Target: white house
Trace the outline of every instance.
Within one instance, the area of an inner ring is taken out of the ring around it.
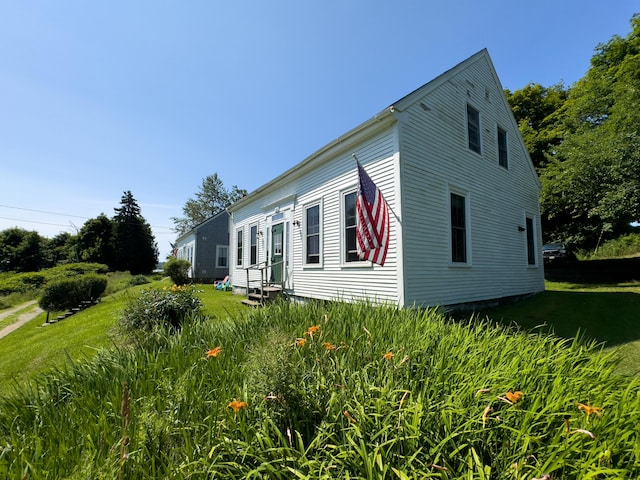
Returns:
[[[229,272],[229,212],[223,211],[209,218],[177,238],[175,245],[176,257],[191,262],[191,267],[189,275],[194,281],[203,282],[211,282],[224,278]]]
[[[544,280],[539,203],[539,181],[486,48],[388,107],[303,160],[299,164],[230,206],[230,270],[234,291],[245,292],[260,285],[260,277],[281,284],[291,297],[354,301],[364,299],[406,306],[451,306],[520,296],[544,290]],[[355,245],[355,200],[358,176],[354,153],[389,204],[391,222],[389,249],[384,267],[358,258]]]

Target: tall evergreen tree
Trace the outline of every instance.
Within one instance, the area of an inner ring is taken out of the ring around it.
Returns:
[[[156,267],[158,259],[158,249],[150,226],[141,214],[141,209],[130,191],[125,191],[122,197],[119,208],[115,208],[114,225],[114,242],[116,258],[116,270],[129,270],[132,274],[149,273]]]

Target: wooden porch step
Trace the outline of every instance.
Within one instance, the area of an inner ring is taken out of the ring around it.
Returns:
[[[262,293],[259,288],[247,294],[247,299],[241,301],[242,303],[250,306],[261,306],[265,304],[273,301],[277,298],[282,294],[282,288],[279,286],[275,286],[267,285],[262,288]]]
[[[261,303],[258,301],[253,300],[249,299],[244,299],[240,302],[248,306],[255,307],[261,306]]]

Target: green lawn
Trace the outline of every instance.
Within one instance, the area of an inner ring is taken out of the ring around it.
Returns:
[[[113,328],[117,321],[128,299],[142,288],[169,286],[168,280],[163,281],[135,287],[104,297],[99,304],[59,322],[44,326],[46,314],[41,314],[23,326],[0,340],[0,396],[11,392],[16,384],[23,384],[34,376],[55,367],[65,366],[70,358],[74,360],[93,357],[98,350],[120,342]],[[241,297],[228,292],[215,291],[211,285],[199,285],[198,289],[205,313],[212,317],[225,317],[247,308],[240,304]]]
[[[579,334],[603,344],[606,351],[616,351],[620,358],[619,372],[637,375],[640,371],[640,320],[638,322],[640,305],[640,284],[602,285],[582,285],[566,283],[546,282],[546,291],[521,302],[483,311],[481,315],[503,324],[515,325],[528,330],[537,330],[552,332],[561,337],[572,338]]]

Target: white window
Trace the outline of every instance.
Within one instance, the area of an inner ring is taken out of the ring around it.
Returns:
[[[321,266],[322,262],[322,207],[321,203],[315,203],[304,207],[303,212],[303,234],[304,238],[303,249],[303,254],[304,264],[310,266]]]
[[[240,267],[242,267],[243,263],[243,230],[239,228],[236,232],[236,265]]]
[[[228,246],[224,245],[218,245],[216,248],[216,268],[229,268],[228,259]]]
[[[360,259],[357,253],[356,225],[357,221],[356,202],[357,190],[351,190],[342,193],[341,203],[342,233],[342,240],[341,244],[342,248],[342,263],[352,265],[370,265],[370,262]]]
[[[480,115],[478,110],[467,104],[467,119],[468,141],[468,148],[473,151],[480,154],[481,152],[480,125]]]
[[[507,137],[507,133],[503,128],[498,127],[497,131],[498,149],[498,157],[499,165],[507,169],[508,169],[508,160]]]
[[[527,248],[527,261],[528,265],[533,266],[537,265],[537,259],[535,241],[535,223],[532,217],[526,216],[526,224],[525,228],[526,232]]]
[[[467,194],[461,191],[450,191],[449,199],[450,221],[450,259],[453,265],[470,265],[470,260],[469,203],[469,199]]]
[[[256,265],[258,262],[258,226],[259,225],[255,224],[250,226],[250,265]]]

